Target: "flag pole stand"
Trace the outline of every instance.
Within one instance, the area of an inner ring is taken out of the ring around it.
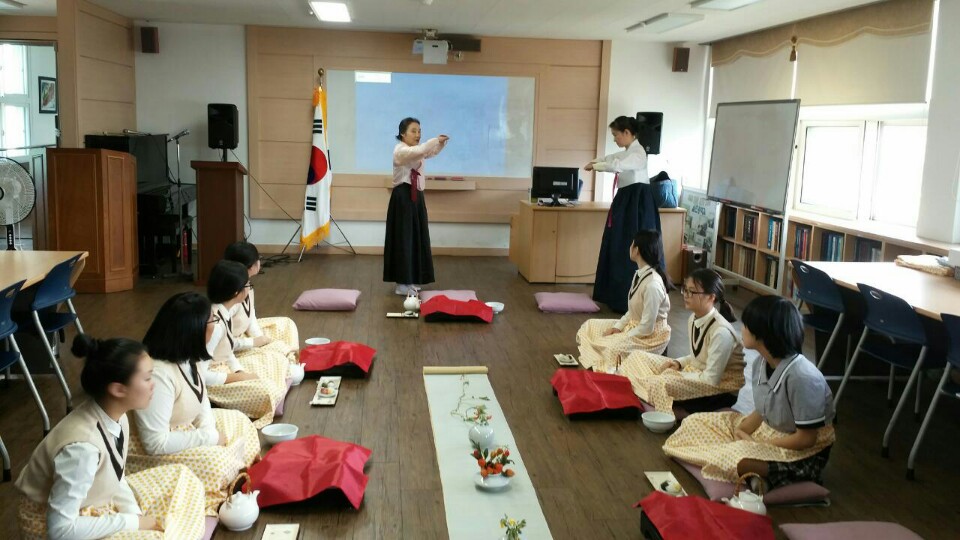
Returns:
[[[346,244],[347,248],[343,247],[343,243],[334,244],[325,239],[322,243],[353,255],[358,255],[357,251],[341,228],[336,220],[331,215],[331,221],[338,231]],[[291,245],[293,241],[302,229],[302,225],[298,224],[298,227],[291,236],[280,255],[284,255]],[[306,253],[306,249],[302,244],[301,247],[297,262],[302,262],[302,256]],[[316,247],[319,247],[319,242]]]

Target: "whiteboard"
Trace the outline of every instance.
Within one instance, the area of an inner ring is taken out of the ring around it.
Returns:
[[[800,101],[796,100],[718,103],[707,194],[710,199],[778,214],[784,213],[789,174],[795,141]]]
[[[529,179],[533,160],[533,138],[536,80],[531,77],[512,77],[339,70],[327,70],[328,122],[327,136],[334,172],[351,174],[391,174],[392,156],[399,124],[404,117],[414,117],[420,120],[423,133],[421,143],[442,133],[451,137],[443,152],[427,163],[428,174]]]

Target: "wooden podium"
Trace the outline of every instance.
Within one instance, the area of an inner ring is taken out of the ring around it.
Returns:
[[[199,285],[205,285],[213,267],[222,258],[227,245],[243,239],[243,178],[248,172],[240,163],[230,162],[191,161],[191,167],[196,171],[197,193],[197,227],[198,261],[195,283]]]
[[[136,159],[128,153],[101,149],[76,149],[48,148],[47,153],[48,178],[47,183],[47,249],[53,251],[89,251],[85,267],[73,286],[78,291],[108,293],[133,289],[138,271],[137,198]]]

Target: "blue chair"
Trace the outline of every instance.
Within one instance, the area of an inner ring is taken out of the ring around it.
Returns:
[[[927,358],[928,352],[927,336],[919,317],[911,306],[905,300],[859,282],[858,287],[866,305],[863,332],[834,399],[834,406],[838,407],[840,399],[858,360],[862,353],[888,364],[890,368],[887,399],[889,405],[892,401],[895,371],[899,368],[909,370],[910,376],[884,434],[881,454],[886,458],[889,454],[889,440],[896,422],[909,395],[912,386],[916,383],[917,389],[914,413],[919,418],[921,370],[933,367],[934,362]]]
[[[18,327],[11,317],[11,313],[15,299],[25,281],[21,281],[0,291],[0,343],[4,343],[8,346],[0,351],[0,370],[5,370],[9,376],[9,368],[15,364],[19,366],[41,414],[44,436],[50,431],[50,422],[46,411],[15,338]],[[9,459],[3,448],[5,471],[8,469]]]
[[[3,471],[2,482],[9,482],[12,478],[11,463],[8,451],[3,443],[2,438],[0,438],[0,457],[2,457]]]
[[[76,294],[70,283],[71,276],[80,259],[80,254],[74,257],[55,266],[38,285],[33,301],[30,307],[34,324],[39,335],[43,336],[51,366],[58,378],[66,398],[67,412],[72,411],[72,396],[68,385],[56,358],[56,337],[58,333],[62,336],[62,330],[73,323],[80,334],[84,332],[71,300]],[[69,311],[65,313],[57,311],[61,303],[66,303]]]
[[[910,453],[908,460],[907,478],[912,480],[914,476],[914,463],[924,436],[931,420],[940,397],[944,395],[955,398],[960,398],[960,384],[955,383],[950,380],[951,369],[960,369],[960,317],[947,314],[941,314],[942,321],[947,332],[949,343],[946,364],[941,378],[925,416],[922,424]]]
[[[817,364],[818,369],[821,369],[843,327],[845,316],[845,307],[838,287],[828,274],[795,258],[791,262],[795,271],[795,281],[797,285],[797,295],[802,302],[815,309],[811,309],[811,313],[803,315],[804,324],[818,331],[831,334]]]

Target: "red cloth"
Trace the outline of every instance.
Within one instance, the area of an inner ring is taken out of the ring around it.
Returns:
[[[714,502],[696,496],[674,497],[655,491],[633,506],[641,506],[664,540],[686,540],[695,538],[699,540],[727,540],[733,538],[748,538],[752,540],[774,540],[775,536],[770,518],[727,506],[726,504]]]
[[[575,370],[559,368],[551,379],[551,383],[557,394],[560,401],[565,415],[629,408],[640,409],[643,405],[634,393],[628,378],[623,376],[594,372],[587,370]]]
[[[263,458],[248,469],[253,490],[261,490],[257,501],[261,508],[287,503],[303,501],[329,489],[338,489],[344,494],[354,508],[359,509],[368,480],[363,470],[372,451],[359,445],[332,440],[316,435],[276,444]]]
[[[372,348],[362,344],[344,341],[336,341],[329,344],[309,346],[300,351],[300,362],[306,364],[305,369],[306,373],[326,372],[338,368],[350,368],[355,367],[364,374],[368,373],[377,351]]]
[[[419,179],[421,175],[417,169],[411,169],[410,177],[411,183],[411,200],[416,203],[418,199],[418,192],[419,190],[418,185]]]
[[[451,299],[444,295],[436,296],[421,304],[420,314],[426,322],[457,321],[492,323],[493,318],[493,311],[491,307],[477,300],[461,301]]]

